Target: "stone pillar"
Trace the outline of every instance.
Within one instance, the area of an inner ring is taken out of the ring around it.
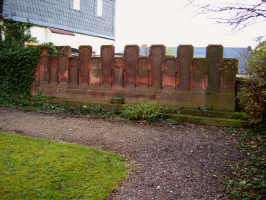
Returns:
[[[220,70],[223,59],[223,47],[220,45],[209,45],[207,48],[207,56],[206,54],[208,65],[208,77],[207,96],[207,107],[214,109],[219,109],[221,108],[220,104],[223,102],[221,102],[220,89],[219,91],[220,85]]]
[[[75,56],[76,57],[71,57],[70,59],[69,74],[69,86],[72,88],[76,88],[78,85],[78,71],[79,61],[79,57]]]
[[[220,67],[223,60],[223,46],[219,45],[209,45],[207,48],[207,57],[206,55],[208,62],[208,89],[207,87],[208,92],[216,93],[219,92],[220,84]]]
[[[149,61],[150,60],[146,57],[139,57],[138,60],[136,71],[136,88],[146,88],[150,87],[150,73],[151,67]]]
[[[163,69],[163,73],[162,84],[163,88],[167,88],[174,89],[176,88],[177,80],[176,78],[177,74],[177,63],[175,58],[174,57],[170,57],[166,59]]]
[[[138,61],[139,53],[139,47],[136,45],[128,45],[130,46],[126,46],[125,49],[124,59],[127,65],[126,74],[127,74],[126,87],[136,87],[136,70]]]
[[[125,75],[126,64],[123,58],[114,58],[114,60],[112,64],[112,87],[115,88],[121,88],[125,86],[126,74]]]
[[[59,48],[58,72],[58,80],[60,87],[66,87],[68,83],[69,77],[69,57],[71,57],[71,47],[67,46],[63,46]]]
[[[92,47],[90,46],[80,46],[79,49],[79,87],[86,88],[87,88],[90,81],[89,78],[89,66],[92,54]]]
[[[40,58],[38,62],[36,67],[35,78],[32,85],[31,92],[34,95],[38,95],[41,91],[42,93],[40,86],[42,84],[47,84],[49,80],[49,67],[48,69],[49,63],[49,47],[44,47],[41,49]]]
[[[49,75],[50,73],[49,83],[53,85],[57,85],[58,83],[58,57],[50,57],[50,71]]]
[[[49,68],[48,70],[49,62],[49,47],[43,47],[41,51],[41,55],[38,68],[39,70],[39,77],[40,85],[44,84],[48,84],[49,78]]]
[[[91,60],[89,67],[90,67],[89,69],[89,73],[90,87],[94,87],[99,88],[101,86],[102,78],[102,74],[101,59],[98,57],[92,57]]]
[[[102,86],[107,88],[111,87],[112,71],[111,67],[113,60],[115,51],[114,50],[114,46],[110,45],[105,45],[101,47],[101,51],[102,67]]]
[[[152,84],[152,88],[157,90],[162,88],[162,68],[165,58],[165,46],[161,45],[152,45],[150,51],[150,60],[151,68]]]
[[[190,87],[191,85],[191,90],[195,92],[203,93],[207,90],[208,82],[208,66],[207,59],[205,58],[194,58],[193,61],[191,73],[191,82]]]
[[[219,89],[221,93],[229,95],[233,95],[235,94],[236,82],[236,77],[238,70],[238,60],[234,59],[224,59],[222,63],[222,66],[220,70],[220,89]]]
[[[193,46],[189,45],[180,45],[178,48],[178,53],[177,58],[178,56],[178,62],[180,69],[180,75],[179,73],[180,82],[179,89],[185,91],[189,91],[191,86],[190,85],[190,79],[191,79],[190,75],[191,65],[192,67],[193,55],[194,51]]]

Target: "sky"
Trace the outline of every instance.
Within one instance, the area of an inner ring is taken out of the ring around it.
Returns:
[[[223,24],[219,24],[209,16],[205,15],[200,15],[195,7],[187,5],[187,0],[116,0],[116,25],[115,23],[116,45],[118,48],[122,48],[127,44],[136,44],[140,45],[145,44],[149,45],[154,44],[162,44],[173,47],[182,44],[191,44],[198,47],[205,47],[209,44],[221,44],[225,47],[246,47],[250,46],[254,47],[256,44],[256,38],[260,36],[266,36],[266,21],[251,25],[244,29],[239,31],[233,30],[230,26]]]

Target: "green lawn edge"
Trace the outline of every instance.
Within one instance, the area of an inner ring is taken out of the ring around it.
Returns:
[[[52,141],[45,139],[33,138],[4,132],[0,130],[0,199],[11,200],[49,199],[64,200],[70,199],[81,200],[89,199],[92,200],[103,200],[111,194],[113,190],[118,188],[122,182],[127,177],[129,168],[123,157],[116,154],[94,149],[89,147],[76,144],[68,143],[57,141]]]

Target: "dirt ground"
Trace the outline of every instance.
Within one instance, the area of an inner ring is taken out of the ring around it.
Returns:
[[[152,125],[138,124],[130,122],[124,122],[96,119],[92,119],[88,117],[78,117],[30,112],[26,112],[5,108],[0,108],[0,129],[7,131],[12,131],[23,135],[77,143],[90,146],[112,152],[123,154],[133,168],[128,179],[123,183],[121,188],[113,193],[108,200],[189,200],[210,200],[227,199],[222,190],[222,180],[221,176],[230,173],[225,166],[225,160],[237,160],[241,155],[237,148],[237,142],[222,128],[210,126],[199,126],[188,124],[177,125],[173,126],[167,125]]]

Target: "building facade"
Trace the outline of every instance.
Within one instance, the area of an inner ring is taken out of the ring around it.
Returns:
[[[57,46],[68,45],[74,48],[78,48],[79,45],[90,45],[97,49],[100,45],[107,44],[113,44],[115,37],[115,0],[0,0],[1,7],[0,9],[1,15],[3,20],[13,20],[23,22],[28,22],[34,24],[31,30],[32,36],[37,38],[39,43],[48,42],[52,42]]]

